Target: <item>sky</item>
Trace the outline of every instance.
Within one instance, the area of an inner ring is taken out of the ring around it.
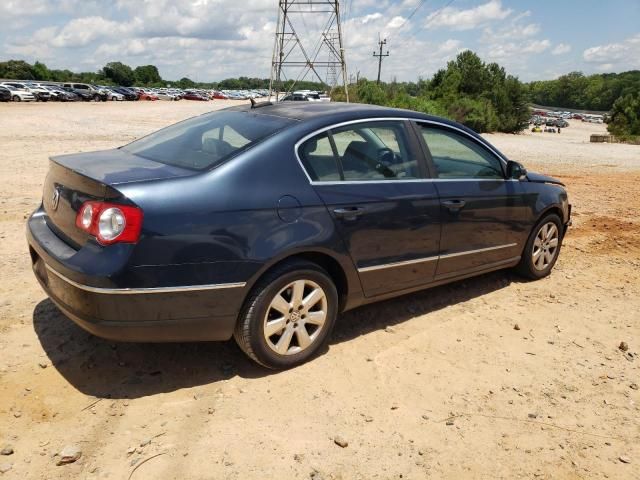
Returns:
[[[389,56],[383,59],[382,79],[404,81],[428,78],[464,49],[474,50],[485,62],[496,62],[524,81],[548,79],[573,71],[588,73],[617,72],[640,68],[640,0],[519,0],[344,0],[340,2],[343,37],[348,74],[376,78],[378,64],[373,56],[379,38],[386,38]],[[176,80],[186,76],[197,81],[214,81],[237,76],[269,78],[278,10],[276,0],[0,0],[0,60],[15,59],[44,62],[48,67],[81,71],[97,71],[109,61],[120,61],[132,66],[151,64],[158,66],[162,78]],[[327,14],[295,14],[291,20],[307,51],[313,53]]]

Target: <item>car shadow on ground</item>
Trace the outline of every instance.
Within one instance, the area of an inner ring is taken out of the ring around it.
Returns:
[[[428,314],[450,306],[465,302],[474,298],[499,290],[508,286],[512,283],[519,283],[527,281],[508,270],[504,270],[490,273],[437,287],[423,290],[382,302],[367,305],[342,314],[334,329],[333,344],[349,341],[363,335],[397,325],[415,317]]]
[[[233,341],[222,342],[164,343],[122,343],[105,340],[87,333],[62,314],[48,298],[36,305],[33,314],[34,329],[52,364],[69,383],[83,393],[100,398],[136,398],[185,388],[214,383],[237,375],[244,378],[257,378],[278,373],[258,366],[248,359]],[[337,323],[331,344],[341,343],[380,329],[401,323],[411,318],[429,313],[500,289],[519,279],[508,272],[497,272],[367,306],[343,314]]]

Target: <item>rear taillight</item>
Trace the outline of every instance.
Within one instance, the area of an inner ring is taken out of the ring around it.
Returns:
[[[100,244],[107,245],[115,243],[136,243],[140,236],[143,217],[143,213],[141,209],[136,207],[104,202],[92,201],[84,202],[77,214],[76,221],[77,227],[95,237]]]

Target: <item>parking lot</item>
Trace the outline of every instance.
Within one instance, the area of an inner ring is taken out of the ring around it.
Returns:
[[[531,170],[556,176],[566,181],[575,217],[553,275],[538,282],[526,282],[509,272],[497,272],[352,311],[341,316],[327,353],[292,371],[270,373],[250,362],[234,343],[172,344],[129,344],[108,342],[87,334],[62,315],[46,297],[33,276],[24,235],[25,219],[39,203],[49,155],[112,148],[185,118],[243,102],[216,100],[208,102],[0,103],[0,259],[3,265],[0,297],[0,448],[10,444],[14,454],[0,456],[1,478],[42,479],[46,478],[119,479],[134,478],[216,479],[281,478],[349,479],[494,478],[640,478],[640,221],[640,148],[633,145],[589,143],[589,134],[605,132],[605,126],[574,121],[560,133],[491,134],[486,137],[502,151]],[[82,450],[82,457],[72,465],[56,466],[55,454],[70,444]]]

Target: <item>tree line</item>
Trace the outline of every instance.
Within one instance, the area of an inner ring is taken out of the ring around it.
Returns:
[[[613,73],[597,74],[586,76],[581,72],[572,72],[553,80],[528,82],[527,87],[531,101],[536,104],[561,108],[572,108],[584,110],[609,111],[613,108],[614,102],[621,97],[640,92],[640,71],[636,70],[619,73]]]
[[[101,69],[96,72],[73,72],[67,69],[50,69],[43,63],[36,61],[33,65],[21,60],[11,60],[0,63],[0,78],[8,79],[61,82],[74,82],[107,85],[155,87],[165,87],[169,84],[173,87],[185,89],[192,88],[235,90],[252,89],[269,89],[269,79],[244,77],[230,78],[217,82],[196,82],[187,77],[176,80],[167,80],[162,78],[156,66],[152,65],[144,65],[133,68],[121,62],[109,62]],[[296,83],[296,89],[324,90],[326,86],[318,82],[301,81]],[[282,87],[285,91],[290,87],[292,82],[283,83]]]

